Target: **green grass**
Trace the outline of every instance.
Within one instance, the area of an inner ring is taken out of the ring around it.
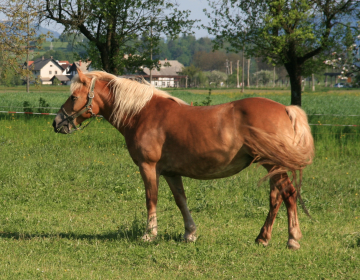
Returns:
[[[344,132],[345,128],[312,126],[316,142],[316,157],[314,163],[305,170],[302,195],[308,209],[316,221],[312,221],[299,209],[300,225],[304,236],[299,251],[286,250],[287,232],[287,219],[285,207],[281,207],[274,226],[273,237],[268,247],[257,246],[254,241],[266,217],[268,209],[268,184],[257,187],[258,179],[265,175],[265,170],[252,166],[235,176],[219,180],[201,181],[184,178],[184,183],[190,209],[198,228],[198,239],[196,243],[186,244],[181,237],[184,231],[182,217],[164,180],[160,179],[158,211],[159,237],[154,243],[144,243],[140,239],[145,227],[146,216],[145,197],[142,180],[127,151],[123,137],[104,120],[98,119],[82,132],[68,136],[53,133],[51,125],[54,117],[0,114],[0,207],[0,279],[166,279],[170,278],[189,279],[282,279],[286,278],[303,279],[358,279],[360,271],[360,178],[358,174],[360,153],[358,127],[352,127],[350,131]],[[340,93],[328,95],[320,93],[312,96],[304,95],[304,107],[310,110],[319,108],[321,113],[355,114],[359,104],[356,94],[345,96]],[[52,106],[59,107],[69,95],[66,89],[63,93],[49,92],[34,92],[29,95],[19,94],[8,95],[0,93],[0,106],[22,104],[25,99],[34,105],[41,96]],[[173,93],[188,102],[205,100],[206,95],[177,91]],[[242,98],[239,94],[224,93],[218,96],[213,94],[214,103]],[[287,94],[267,92],[262,95],[288,104]],[[359,118],[319,119],[344,123],[351,121],[359,124]]]

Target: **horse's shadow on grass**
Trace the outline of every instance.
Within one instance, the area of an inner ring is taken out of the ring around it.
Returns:
[[[48,233],[40,232],[33,233],[25,232],[0,232],[0,238],[19,240],[24,240],[47,239],[45,238],[54,239],[85,240],[94,241],[92,240],[109,241],[124,241],[135,242],[142,241],[142,237],[144,233],[145,226],[135,221],[130,226],[122,225],[115,231],[106,232],[101,234],[85,234],[73,232]],[[158,235],[156,239],[158,241],[162,240],[167,241],[183,242],[184,240],[182,234],[174,232],[170,233],[166,232]]]

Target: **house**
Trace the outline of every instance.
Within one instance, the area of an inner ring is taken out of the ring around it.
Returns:
[[[39,78],[42,84],[52,84],[51,78],[55,75],[58,75],[63,74],[64,70],[62,66],[52,57],[46,59],[43,57],[34,61],[29,61],[29,70],[31,70],[33,74],[34,78]],[[26,63],[25,61],[24,68],[26,68]]]
[[[40,79],[42,84],[53,84],[55,77],[62,83],[60,84],[69,85],[71,81],[71,78],[77,74],[77,67],[81,69],[84,72],[88,72],[90,67],[91,62],[89,61],[84,62],[80,61],[75,61],[72,65],[67,61],[60,61],[56,60],[51,57],[46,59],[43,57],[34,61],[29,61],[29,70],[31,70],[33,74],[33,79]],[[24,64],[24,68],[26,68],[26,61]]]
[[[164,59],[166,60],[159,60],[159,65],[158,69],[153,69],[151,70],[145,66],[139,74],[139,75],[143,76],[146,81],[150,82],[150,75],[152,76],[152,80],[151,84],[155,86],[160,88],[169,87],[179,87],[181,79],[186,79],[187,76],[181,75],[179,74],[185,66],[176,60],[170,60]]]
[[[55,78],[59,80],[60,81],[62,85],[69,85],[71,82],[70,76],[68,75],[54,75],[51,79],[51,83],[54,84],[54,82]]]
[[[86,61],[78,60],[80,61],[75,61],[70,67],[68,73],[72,79],[72,77],[73,77],[77,74],[77,70],[78,68],[84,73],[91,71],[90,66],[91,68],[91,61]]]
[[[64,70],[62,74],[64,75],[68,75],[68,74],[70,70],[71,64],[67,61],[57,61],[58,63]]]

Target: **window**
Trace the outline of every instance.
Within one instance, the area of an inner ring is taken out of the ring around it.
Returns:
[[[53,65],[50,65],[51,68]]]
[[[49,71],[49,74],[52,74],[52,71]]]
[[[55,71],[55,74],[57,74],[57,71]]]

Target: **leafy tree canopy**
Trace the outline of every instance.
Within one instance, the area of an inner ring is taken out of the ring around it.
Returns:
[[[325,60],[321,56],[325,50],[333,48],[343,35],[335,27],[354,18],[360,6],[360,1],[346,0],[231,0],[214,1],[208,0],[213,9],[212,13],[205,12],[212,21],[212,26],[207,27],[209,33],[215,35],[215,48],[221,47],[226,40],[231,43],[230,49],[241,50],[245,44],[248,55],[266,58],[275,65],[284,65],[289,75],[291,84],[291,104],[301,105],[301,77],[320,63],[316,62]]]
[[[5,78],[10,72],[12,76],[17,75],[20,77],[27,77],[27,92],[29,92],[29,80],[31,76],[31,72],[24,67],[24,61],[29,60],[29,54],[31,50],[33,50],[35,45],[41,45],[49,35],[44,34],[37,37],[37,27],[36,20],[39,15],[39,9],[37,2],[31,3],[25,0],[3,0],[0,4],[0,12],[5,16],[5,20],[0,21],[0,58],[2,66],[0,70],[0,75]],[[19,79],[15,79],[17,84]]]
[[[102,1],[92,0],[44,0],[43,13],[42,20],[48,20],[57,22],[65,26],[65,30],[77,32],[82,34],[89,40],[88,49],[88,53],[94,67],[116,74],[124,73],[127,70],[131,70],[143,65],[151,68],[156,66],[158,62],[151,59],[151,53],[157,53],[161,38],[164,34],[174,39],[181,32],[188,33],[195,21],[188,19],[190,11],[184,11],[178,10],[177,5],[174,1],[168,0],[106,0]],[[138,52],[140,47],[144,52]]]

